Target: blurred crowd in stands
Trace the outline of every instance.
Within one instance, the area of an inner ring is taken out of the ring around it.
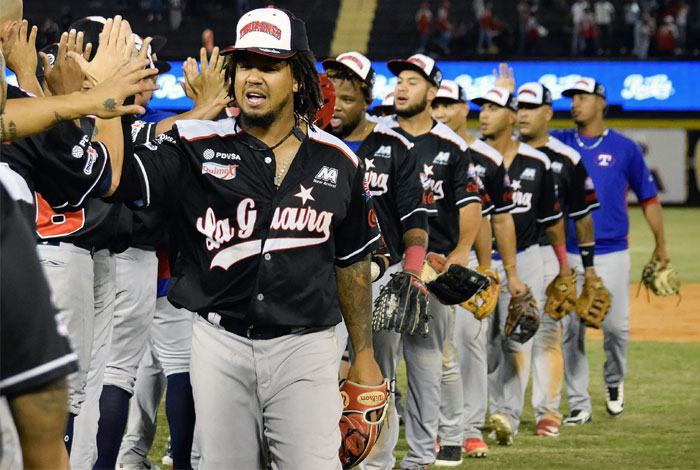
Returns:
[[[397,3],[397,8],[405,7],[416,8],[414,24],[396,24],[396,32],[403,31],[394,49],[401,56],[407,44],[418,52],[428,53],[442,60],[460,60],[480,58],[575,57],[656,58],[661,57],[694,58],[700,55],[700,0],[453,0],[378,0]],[[207,22],[226,15],[240,15],[261,2],[253,0],[86,0],[87,11],[98,11],[107,7],[111,12],[125,12],[170,31],[178,31],[185,20],[196,21],[198,30],[186,32],[193,51],[199,47],[197,33],[211,27]],[[69,5],[76,3],[66,1],[56,18],[43,20],[37,41],[39,47],[58,41],[61,33],[76,19],[85,15],[73,11]],[[337,4],[340,0],[298,0],[314,3],[320,18],[305,18],[307,22],[328,22],[329,5],[322,9],[324,1]],[[212,31],[206,32],[202,35],[203,44],[213,48]],[[294,9],[293,0],[268,0],[281,6]]]
[[[484,0],[472,0],[472,10],[453,15],[451,1],[441,0],[438,2],[423,1],[415,15],[416,29],[420,38],[416,51],[436,54],[446,58],[470,58],[476,55],[505,55],[513,57],[557,56],[562,57],[634,57],[641,59],[652,57],[697,56],[699,52],[700,0],[513,0],[509,2]]]

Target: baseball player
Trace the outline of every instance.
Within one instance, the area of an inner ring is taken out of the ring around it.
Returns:
[[[172,210],[179,255],[175,280],[167,296],[172,303],[198,313],[193,329],[191,376],[198,425],[195,432],[202,456],[200,469],[236,466],[242,468],[265,468],[269,459],[273,467],[339,469],[341,399],[337,382],[337,345],[332,331],[343,315],[356,356],[347,376],[351,381],[378,386],[383,380],[372,347],[369,253],[380,244],[369,193],[364,188],[364,174],[354,153],[338,139],[312,126],[322,96],[303,22],[284,10],[265,8],[250,11],[239,19],[227,72],[241,115],[220,121],[181,121],[161,140],[130,152],[112,159],[122,178],[113,199],[167,205]]]
[[[370,192],[374,199],[374,205],[385,245],[373,255],[373,266],[379,279],[401,270],[420,276],[428,242],[427,229],[428,225],[427,208],[423,203],[423,190],[416,156],[411,150],[414,146],[406,137],[391,129],[383,121],[373,122],[366,119],[367,109],[372,100],[372,88],[375,76],[370,60],[356,52],[349,52],[323,62],[323,67],[335,88],[336,98],[333,118],[330,122],[332,133],[343,140],[357,155],[364,164],[366,181]],[[391,422],[383,431],[391,434],[387,442],[398,440],[399,423],[399,413],[390,413]],[[385,376],[395,379],[395,366],[388,365],[378,356],[380,367]],[[392,336],[388,331],[375,332],[376,341],[380,341],[383,336]],[[379,295],[380,285],[376,282],[373,286],[373,299]]]
[[[31,212],[34,200],[25,180],[5,163],[0,163],[0,287],[2,293],[0,309],[0,392],[3,414],[0,427],[2,447],[0,463],[3,468],[68,468],[68,459],[63,440],[67,415],[67,395],[66,376],[78,369],[77,355],[70,350],[66,328],[51,301],[49,289],[37,257],[32,225],[27,221],[27,214]],[[4,96],[4,61],[0,54],[0,71],[2,90]],[[18,433],[20,437],[12,442],[10,437]],[[8,403],[12,416],[7,412]]]
[[[457,335],[448,336],[444,349],[440,428],[440,452],[441,462],[449,462],[450,453],[462,457],[455,451],[461,450],[462,442],[453,443],[457,434],[454,425],[463,426],[465,451],[469,457],[482,457],[487,455],[488,449],[481,432],[485,422],[488,402],[486,346],[488,323],[479,321],[469,312],[462,311],[455,319]],[[432,105],[433,116],[447,125],[469,144],[468,152],[475,165],[476,173],[484,183],[485,189],[494,205],[490,221],[483,219],[475,243],[475,249],[470,255],[470,266],[491,266],[492,226],[499,252],[508,264],[515,264],[515,229],[510,211],[514,206],[510,185],[501,154],[483,141],[475,139],[467,131],[467,117],[469,109],[465,92],[461,86],[454,81],[444,80]],[[525,288],[514,270],[509,270],[508,287],[511,293],[523,292]],[[454,423],[458,415],[454,406],[461,406],[459,398],[463,395],[462,423]],[[457,365],[454,351],[457,345],[459,362]],[[454,384],[461,376],[458,391]],[[449,450],[449,445],[455,446],[456,450]],[[456,337],[464,340],[455,341]]]
[[[371,194],[374,198],[374,205],[378,222],[382,229],[382,235],[386,246],[373,256],[377,280],[388,270],[394,272],[401,267],[397,264],[406,256],[403,269],[420,276],[427,246],[427,209],[422,203],[423,192],[416,157],[410,151],[413,145],[408,139],[389,128],[384,123],[367,121],[366,116],[368,107],[371,102],[375,73],[366,57],[356,52],[349,52],[332,59],[324,60],[322,64],[335,89],[336,97],[334,113],[330,122],[332,134],[342,139],[361,160],[365,168],[365,177]],[[373,297],[378,295],[378,287],[374,289]]]
[[[418,54],[404,60],[396,60],[388,62],[389,70],[398,77],[395,98],[396,115],[384,118],[383,122],[413,142],[425,193],[425,201],[432,214],[429,219],[429,250],[447,257],[447,263],[468,264],[468,255],[477,232],[481,207],[476,176],[466,151],[466,143],[445,125],[432,119],[430,105],[436,94],[442,79],[441,71],[430,57]],[[405,417],[407,442],[410,449],[401,464],[402,468],[423,468],[434,462],[439,418],[442,349],[447,333],[449,308],[432,297],[428,308],[431,315],[430,335],[426,338],[383,331],[375,335],[375,350],[383,372],[394,375],[399,345],[402,340],[409,385]],[[392,439],[385,448],[378,448],[369,456],[366,468],[391,469],[394,463],[392,452],[396,441]]]
[[[548,123],[553,115],[551,93],[548,88],[536,82],[528,82],[518,88],[518,125],[521,140],[546,154],[550,160],[560,206],[568,218],[573,220],[579,244],[588,247],[594,245],[592,210],[600,207],[593,184],[577,151],[548,134]],[[532,351],[533,405],[537,425],[536,434],[546,436],[558,436],[562,418],[558,410],[563,377],[563,361],[561,349],[561,325],[549,315],[542,315],[540,326],[534,340]],[[547,299],[546,288],[560,272],[557,256],[563,255],[554,251],[564,249],[562,241],[554,247],[546,237],[539,237],[544,265],[544,289],[538,293],[538,304],[543,307]],[[597,276],[592,264],[585,267],[588,276]],[[589,263],[593,258],[582,257],[582,262]]]
[[[624,407],[624,394],[623,381],[626,370],[627,348],[629,340],[629,305],[630,261],[628,240],[629,224],[626,196],[628,186],[634,191],[657,242],[651,258],[668,264],[661,208],[655,185],[638,146],[630,139],[606,127],[604,121],[606,102],[605,87],[593,78],[583,77],[562,94],[572,99],[571,114],[577,125],[576,129],[551,132],[553,136],[577,150],[594,184],[601,208],[593,213],[595,232],[595,267],[612,297],[610,309],[602,325],[606,358],[604,373],[607,412],[613,416],[621,415]],[[585,327],[576,315],[568,315],[563,322],[563,349],[567,392],[571,413],[564,421],[567,426],[590,422],[592,415],[590,396],[588,392],[588,365],[585,355]],[[580,247],[581,241],[574,236],[574,230],[569,230],[567,249],[572,266],[579,272],[579,285],[585,269],[592,263],[579,258],[592,257],[594,248],[589,246]]]
[[[132,227],[127,241],[128,246],[123,252],[116,255],[116,300],[112,335],[108,345],[108,360],[104,373],[104,385],[101,394],[99,420],[97,435],[97,468],[114,468],[126,425],[129,399],[133,392],[139,362],[144,354],[155,312],[156,302],[157,262],[155,249],[165,237],[167,223],[156,211],[156,207],[125,215]],[[186,80],[189,86],[195,90],[195,108],[189,112],[205,119],[212,119],[223,109],[225,102],[216,98],[221,94],[225,95],[223,73],[223,59],[219,57],[219,50],[215,47],[209,63],[202,49],[202,73],[195,75],[188,71]],[[180,116],[173,116],[156,123],[136,122],[131,126],[135,144],[149,142],[166,125],[187,117],[186,113]],[[134,129],[140,132],[142,127],[150,131],[134,133]],[[195,421],[192,415],[190,428]]]
[[[550,161],[547,156],[524,143],[513,140],[512,133],[518,107],[516,98],[506,88],[496,87],[482,97],[471,101],[482,107],[479,116],[482,132],[486,142],[501,153],[511,182],[515,207],[512,211],[517,239],[517,271],[520,278],[526,279],[535,294],[542,289],[543,275],[543,265],[538,242],[541,225],[553,237],[563,241],[562,215],[556,197]],[[489,317],[489,343],[488,360],[489,364],[490,427],[495,432],[497,441],[500,445],[511,445],[518,428],[528,378],[532,339],[522,344],[506,337],[502,331],[507,317],[511,293],[502,288],[497,311]],[[495,260],[494,266],[503,280],[507,271],[516,268]],[[565,255],[560,261],[562,271],[570,271]]]

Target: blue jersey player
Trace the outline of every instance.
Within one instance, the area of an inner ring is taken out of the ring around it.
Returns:
[[[600,202],[600,209],[593,212],[595,235],[595,267],[611,294],[611,307],[602,325],[606,358],[604,369],[607,412],[614,417],[623,413],[624,401],[623,379],[625,374],[629,334],[629,317],[630,259],[628,238],[629,220],[627,205],[627,193],[630,188],[634,191],[656,240],[656,245],[652,257],[665,265],[668,261],[665,242],[661,207],[654,182],[637,144],[630,139],[606,127],[603,117],[606,106],[605,87],[594,79],[583,77],[562,94],[572,99],[571,113],[578,129],[551,132],[554,136],[578,151],[593,182]],[[588,367],[584,346],[585,327],[577,316],[570,315],[563,319],[563,348],[566,384],[571,413],[564,423],[570,425],[582,424],[591,420],[591,402],[588,390]],[[583,284],[583,269],[593,264],[593,246],[578,246],[572,225],[567,242],[570,265],[579,272],[579,285]]]

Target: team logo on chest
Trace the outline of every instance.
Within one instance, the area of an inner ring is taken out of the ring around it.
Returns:
[[[337,184],[338,172],[336,168],[325,166],[323,166],[319,171],[314,178],[313,183],[320,184],[335,188]]]
[[[442,165],[447,165],[449,161],[450,156],[450,152],[444,152],[444,151],[438,153],[433,160],[433,164]]]
[[[391,146],[386,145],[388,146],[380,146],[378,150],[374,153],[374,157],[383,158],[391,158]]]
[[[513,201],[516,207],[510,212],[517,213],[523,213],[527,212],[531,209],[532,205],[532,193],[522,191],[522,185],[521,180],[513,180],[511,183],[511,187],[513,191],[512,196]]]
[[[534,181],[536,177],[536,169],[534,168],[525,168],[522,172],[520,176],[520,180],[525,180]]]
[[[596,157],[595,162],[597,166],[602,167],[611,167],[615,165],[615,159],[613,155],[603,153],[605,154],[600,154]]]

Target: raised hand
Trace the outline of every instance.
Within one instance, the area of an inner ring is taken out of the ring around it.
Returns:
[[[509,90],[511,93],[515,93],[516,87],[516,83],[514,77],[513,70],[510,66],[509,68],[507,63],[500,63],[498,71],[494,69],[493,73],[495,81],[495,85]]]
[[[107,119],[127,114],[144,114],[145,110],[141,105],[124,105],[125,98],[139,93],[157,90],[158,86],[151,80],[143,80],[143,79],[157,74],[157,69],[148,67],[150,61],[142,58],[122,67],[112,76],[103,81],[83,94],[89,101],[89,107],[86,114],[93,114],[102,119]]]
[[[64,32],[61,37],[53,66],[51,64],[48,55],[42,52],[39,53],[42,59],[44,66],[45,83],[52,95],[60,95],[72,93],[81,89],[85,75],[77,61],[67,54],[74,53],[81,56],[88,61],[92,52],[93,45],[89,43],[83,48],[84,34],[73,29],[68,33]]]
[[[6,57],[7,67],[15,73],[19,84],[23,89],[39,96],[43,94],[36,78],[36,70],[38,61],[35,43],[36,43],[37,27],[33,26],[28,34],[28,20],[23,20],[18,30],[17,37],[11,50],[11,53]]]
[[[92,87],[115,75],[119,70],[131,60],[135,52],[134,38],[129,23],[118,16],[107,20],[99,36],[100,40],[99,46],[92,61],[88,62],[82,55],[68,51],[68,56],[76,61],[85,75],[86,87]]]
[[[183,67],[183,71],[185,75],[186,83],[185,89],[187,94],[187,86],[191,90],[192,94],[191,98],[195,101],[195,107],[212,104],[216,101],[221,99],[221,93],[226,90],[226,83],[224,67],[224,58],[219,55],[219,47],[214,47],[210,60],[208,62],[205,48],[201,48],[200,53],[200,72],[197,74],[196,62],[192,59],[187,61]],[[221,106],[226,106],[224,101]]]

